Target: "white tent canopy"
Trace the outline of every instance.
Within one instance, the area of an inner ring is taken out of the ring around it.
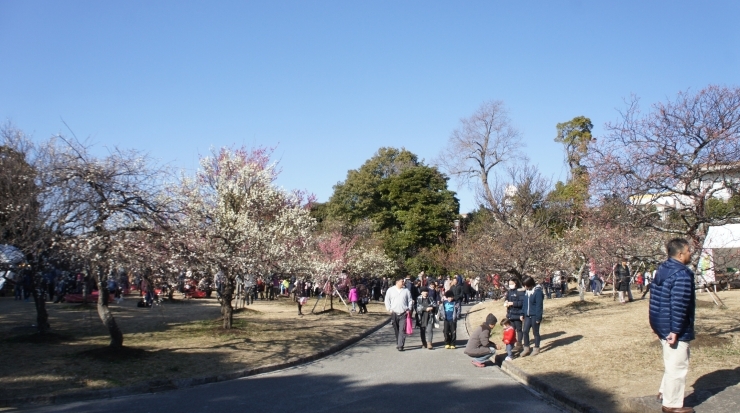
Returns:
[[[740,224],[728,224],[721,226],[715,226],[709,227],[707,235],[704,242],[703,249],[710,249],[735,248],[740,248]]]

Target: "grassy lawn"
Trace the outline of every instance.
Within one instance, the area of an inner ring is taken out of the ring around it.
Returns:
[[[317,353],[376,324],[388,317],[382,304],[370,303],[368,315],[349,315],[342,310],[315,315],[309,315],[315,299],[303,308],[305,316],[299,318],[295,304],[287,299],[275,301],[259,301],[245,309],[236,310],[233,330],[221,330],[220,307],[216,299],[176,300],[151,308],[137,308],[135,298],[125,300],[119,305],[110,306],[124,334],[125,351],[114,355],[105,350],[109,339],[94,307],[77,304],[48,304],[52,334],[42,338],[34,332],[35,312],[33,303],[14,301],[12,297],[2,297],[0,301],[0,399],[61,394],[67,392],[129,385],[153,380],[198,377],[274,364],[288,359]],[[340,303],[335,303],[335,309],[345,307]],[[318,305],[316,312],[322,311],[322,304]]]
[[[587,294],[585,302],[579,302],[577,294],[561,299],[545,300],[545,316],[541,328],[542,342],[540,355],[533,357],[515,358],[513,363],[530,374],[538,376],[553,386],[605,412],[625,412],[621,404],[624,399],[657,394],[663,372],[662,353],[659,341],[650,328],[648,318],[648,298],[639,301],[640,294],[635,293],[636,301],[622,305],[609,295],[597,297]],[[740,325],[740,290],[719,293],[727,308],[717,309],[707,293],[697,293],[696,331],[698,338],[691,343],[690,371],[687,380],[687,392],[697,389],[707,389],[734,385],[740,382]],[[474,307],[470,315],[470,326],[480,324],[491,311],[500,320],[506,315],[502,302],[489,301]],[[501,327],[497,326],[493,333],[494,342],[501,343]]]

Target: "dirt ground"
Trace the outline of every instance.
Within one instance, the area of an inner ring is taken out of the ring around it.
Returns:
[[[61,394],[68,392],[128,385],[155,380],[206,376],[257,367],[296,357],[317,353],[346,338],[359,334],[387,317],[383,304],[374,302],[368,305],[369,315],[358,315],[340,311],[311,315],[310,310],[317,299],[312,299],[303,310],[305,316],[298,316],[296,304],[285,298],[274,301],[258,301],[245,309],[236,310],[233,330],[221,330],[220,307],[215,299],[181,300],[176,299],[150,308],[136,308],[137,297],[127,297],[120,305],[112,304],[111,309],[124,335],[125,351],[115,357],[104,350],[110,339],[98,316],[94,305],[48,303],[52,333],[43,339],[35,332],[35,310],[32,302],[14,301],[12,297],[0,297],[0,399]],[[334,302],[334,308],[344,310],[344,305]],[[322,311],[323,300],[315,310]]]
[[[636,301],[622,305],[608,294],[598,297],[587,294],[585,303],[580,303],[577,294],[560,299],[545,299],[544,316],[541,329],[541,354],[534,357],[515,358],[513,363],[527,372],[539,377],[555,387],[605,412],[627,412],[621,404],[624,399],[657,394],[663,372],[662,353],[659,341],[650,328],[648,319],[649,297],[642,301],[635,289],[634,294]],[[687,380],[687,393],[696,389],[710,389],[740,384],[740,291],[736,290],[718,293],[727,308],[717,309],[707,293],[697,293],[697,308],[695,325],[698,338],[691,342],[690,370]],[[490,311],[500,320],[506,315],[502,301],[489,301],[472,308],[470,316],[470,327],[480,324]],[[501,326],[492,332],[494,342],[502,344]]]

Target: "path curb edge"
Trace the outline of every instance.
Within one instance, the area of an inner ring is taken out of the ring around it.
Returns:
[[[600,413],[601,411],[585,403],[573,399],[566,393],[551,386],[543,381],[519,368],[509,361],[503,361],[500,369],[515,380],[554,400],[559,404],[571,410],[581,413]]]
[[[601,413],[599,410],[585,403],[580,402],[572,398],[564,392],[554,388],[548,384],[518,367],[511,362],[503,361],[500,367],[501,371],[509,376],[516,381],[551,399],[566,408],[581,413]],[[465,320],[466,328],[469,328],[469,319],[466,315]],[[478,305],[469,308],[468,313],[476,307]]]

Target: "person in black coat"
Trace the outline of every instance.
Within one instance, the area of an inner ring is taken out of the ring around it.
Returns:
[[[438,303],[442,300],[437,290],[437,283],[433,281],[429,283],[428,288],[429,298]]]
[[[465,304],[468,304],[471,298],[473,297],[474,293],[469,281],[465,280],[464,283],[463,289],[464,301]]]
[[[464,297],[464,291],[462,283],[462,277],[458,275],[452,279],[450,290],[453,294],[453,298],[455,305],[455,310],[456,318],[459,318],[462,313],[462,305]]]
[[[523,302],[525,293],[524,289],[521,288],[521,284],[517,278],[513,277],[507,282],[507,291],[503,301],[507,309],[507,314],[506,318],[510,320],[516,332],[516,343],[514,349],[519,350],[523,349],[522,342],[522,323],[521,319]]]
[[[615,278],[618,283],[619,298],[621,303],[625,303],[625,292],[627,296],[629,301],[632,302],[633,298],[631,292],[631,284],[630,286],[631,276],[630,271],[626,259],[623,259],[621,263],[616,265],[614,269]]]
[[[416,310],[418,315],[420,331],[420,335],[422,343],[422,348],[433,349],[433,339],[434,317],[438,307],[438,303],[429,294],[431,290],[427,287],[420,287],[421,294],[417,299]]]

